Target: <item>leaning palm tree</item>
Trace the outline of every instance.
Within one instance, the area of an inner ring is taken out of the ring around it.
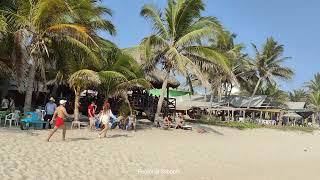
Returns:
[[[313,79],[306,83],[306,86],[310,92],[313,92],[320,91],[320,73],[317,73],[315,74]]]
[[[75,104],[74,111],[74,121],[78,121],[79,119],[79,107],[80,93],[85,90],[92,87],[100,85],[101,83],[98,73],[97,73],[94,71],[86,69],[82,69],[72,74],[68,80],[69,86],[74,90],[75,96],[75,101],[74,106]]]
[[[24,80],[26,96],[25,99],[24,111],[29,111],[31,107],[32,95],[34,89],[33,84],[36,74],[41,76],[41,80],[46,81],[46,66],[48,60],[50,60],[49,55],[52,54],[52,45],[68,43],[71,46],[81,49],[95,61],[97,58],[88,47],[98,46],[94,40],[95,33],[90,29],[91,27],[102,28],[110,27],[112,32],[112,27],[105,21],[101,21],[101,16],[104,12],[109,13],[107,9],[96,7],[96,1],[86,0],[79,1],[75,0],[43,0],[39,1],[11,0],[0,7],[0,13],[4,19],[7,28],[6,32],[14,35],[16,49],[15,53],[20,54],[21,58],[16,58],[17,63],[16,69],[20,78]],[[93,17],[89,23],[87,18],[83,18],[83,15],[89,15]],[[97,15],[93,13],[98,13]]]
[[[202,17],[201,12],[205,9],[205,5],[202,0],[168,0],[166,9],[162,12],[153,5],[144,5],[140,13],[144,17],[148,19],[152,23],[155,33],[147,37],[142,41],[141,46],[143,53],[142,57],[145,62],[145,68],[150,69],[155,67],[161,65],[166,74],[162,86],[161,94],[158,103],[156,114],[156,121],[159,120],[159,115],[161,111],[164,98],[165,91],[167,87],[168,79],[170,74],[176,72],[185,76],[187,71],[197,76],[204,86],[210,86],[207,80],[203,75],[200,67],[206,65],[210,66],[213,64],[218,65],[223,69],[228,71],[227,60],[222,54],[207,46],[201,44],[209,39],[214,37],[217,33],[222,31],[222,27],[215,17]]]
[[[282,57],[282,56],[284,49],[283,45],[279,45],[272,37],[268,38],[266,42],[263,46],[261,51],[260,52],[256,45],[252,44],[256,54],[254,60],[252,60],[250,67],[252,72],[254,72],[254,76],[258,77],[257,78],[257,81],[254,89],[251,95],[251,99],[252,101],[254,95],[256,95],[256,93],[260,85],[264,83],[271,83],[276,79],[274,78],[285,80],[291,79],[293,75],[293,70],[289,68],[282,65],[283,61],[284,62],[290,57]],[[249,107],[251,103],[249,103],[248,106]]]

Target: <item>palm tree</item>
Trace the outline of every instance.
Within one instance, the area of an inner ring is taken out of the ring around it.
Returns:
[[[306,83],[306,87],[308,88],[310,92],[313,92],[320,91],[320,73],[316,73],[314,76],[314,79],[309,81],[309,82]]]
[[[142,41],[141,46],[144,53],[142,57],[145,62],[145,67],[148,69],[153,68],[160,64],[166,73],[162,87],[161,94],[158,103],[156,115],[156,121],[159,120],[159,114],[160,114],[168,81],[169,75],[175,71],[185,76],[187,72],[194,74],[201,81],[203,85],[208,87],[210,86],[207,80],[203,75],[200,67],[206,65],[210,66],[214,63],[228,72],[227,59],[222,54],[207,46],[201,45],[205,41],[222,31],[222,27],[216,18],[212,17],[202,17],[201,12],[205,9],[205,5],[202,0],[168,0],[167,6],[163,12],[159,10],[153,5],[144,5],[140,13],[144,17],[148,19],[152,23],[155,33],[147,37]]]
[[[308,107],[316,114],[313,117],[313,124],[315,123],[315,119],[318,119],[319,118],[320,108],[320,91],[314,91],[316,92],[312,92],[309,96],[309,103]]]
[[[74,90],[75,96],[74,118],[74,121],[79,121],[79,107],[80,93],[85,90],[92,87],[100,85],[101,83],[99,76],[95,71],[90,70],[86,69],[82,69],[72,74],[68,80],[69,86]]]
[[[105,61],[105,66],[101,68],[101,71],[99,72],[99,76],[102,82],[100,88],[105,94],[105,98],[114,97],[120,97],[124,99],[125,103],[128,103],[129,108],[132,115],[132,109],[129,102],[127,93],[130,89],[139,87],[145,89],[150,89],[151,85],[144,77],[143,71],[138,63],[131,56],[127,54],[122,52],[121,50],[117,50],[114,58],[115,60],[114,62],[110,61]]]
[[[251,95],[251,99],[252,101],[254,95],[256,95],[256,93],[260,85],[264,83],[271,83],[276,79],[274,78],[285,80],[291,79],[294,73],[293,73],[292,69],[283,66],[282,63],[289,58],[287,57],[282,57],[282,56],[284,49],[283,45],[279,45],[272,37],[268,38],[266,42],[263,46],[261,51],[260,52],[256,45],[252,44],[256,54],[254,60],[252,60],[251,65],[251,70],[257,78],[257,83],[256,81],[255,87]],[[248,107],[249,109],[249,107],[251,103],[249,103]]]
[[[283,105],[287,100],[288,102],[288,96],[286,92],[280,89],[279,88],[277,84],[272,84],[268,83],[268,84],[257,91],[259,94],[263,95],[267,95],[267,98],[271,104],[269,105],[278,106]]]
[[[104,94],[106,98],[113,97],[122,97],[129,106],[130,110],[131,110],[130,104],[127,95],[128,90],[134,87],[149,88],[152,86],[142,77],[144,76],[140,67],[137,63],[131,56],[124,54],[121,50],[116,48],[116,46],[112,46],[112,51],[108,52],[108,48],[101,50],[105,53],[101,58],[101,67],[93,67],[79,62],[73,58],[67,61],[63,61],[63,65],[60,68],[58,73],[52,81],[51,83],[59,85],[64,84],[67,80],[70,87],[74,88],[75,87],[79,87],[76,92],[75,105],[75,112],[77,115],[79,111],[78,108],[80,92],[93,87],[96,86],[96,89],[101,90]],[[78,84],[74,85],[73,86],[74,82],[81,82],[81,79],[87,78],[86,72],[90,74],[93,79],[99,79],[100,83],[94,83],[88,82],[89,84],[84,83],[82,86]],[[71,80],[65,77],[75,77]],[[75,118],[79,117],[75,114]]]
[[[308,96],[307,92],[303,89],[297,89],[299,90],[294,90],[288,94],[289,96],[290,101],[295,102],[307,101]]]
[[[222,89],[224,92],[224,96],[229,96],[234,86],[238,86],[238,83],[243,81],[241,80],[246,77],[247,73],[246,68],[246,57],[247,55],[242,52],[244,48],[244,44],[235,44],[234,40],[236,37],[236,35],[231,33],[228,31],[224,31],[218,35],[217,39],[210,39],[211,47],[219,52],[224,54],[228,59],[228,65],[232,73],[225,72],[218,67],[212,68],[213,69],[208,69],[209,77],[211,77],[210,81],[213,89],[217,89],[219,95],[222,96]]]
[[[110,10],[96,5],[97,1],[87,0],[78,1],[76,0],[44,0],[38,1],[12,0],[0,7],[0,12],[5,20],[7,29],[6,32],[11,33],[15,36],[15,45],[22,56],[21,61],[17,63],[16,68],[21,79],[25,77],[23,75],[27,74],[26,83],[26,93],[24,111],[29,111],[31,107],[33,83],[37,73],[45,83],[46,79],[46,65],[49,60],[49,55],[55,50],[51,48],[56,44],[62,44],[66,43],[83,51],[94,60],[98,60],[89,47],[97,47],[97,43],[94,41],[96,33],[90,28],[107,29],[113,32],[114,28],[110,22],[101,20],[101,14],[110,14]]]

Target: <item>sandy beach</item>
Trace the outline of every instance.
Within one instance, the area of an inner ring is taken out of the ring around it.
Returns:
[[[85,180],[92,179],[194,179],[227,180],[286,180],[319,179],[318,166],[320,162],[320,136],[317,131],[312,134],[299,132],[288,132],[265,129],[240,131],[233,129],[217,127],[207,127],[211,131],[202,135],[195,131],[148,129],[132,132],[113,130],[109,132],[108,138],[99,139],[96,132],[90,132],[86,129],[67,131],[67,141],[61,141],[61,130],[54,135],[51,142],[45,142],[48,130],[36,130],[23,131],[13,128],[9,129],[0,127],[0,180],[23,179],[81,179]]]

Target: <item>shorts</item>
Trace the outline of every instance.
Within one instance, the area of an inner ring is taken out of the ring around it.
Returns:
[[[59,117],[56,118],[55,126],[58,128],[62,126],[63,124],[64,126],[64,122],[63,118]]]

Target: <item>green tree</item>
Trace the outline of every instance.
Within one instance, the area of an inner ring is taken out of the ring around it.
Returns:
[[[79,106],[80,96],[81,92],[89,88],[91,88],[100,85],[101,83],[100,79],[97,73],[94,71],[86,69],[82,69],[72,74],[68,80],[69,86],[74,90],[75,96],[75,100],[74,117],[74,121],[79,121]]]
[[[290,101],[295,102],[307,101],[308,97],[308,96],[307,92],[303,89],[297,89],[299,90],[294,90],[288,94],[289,96]]]
[[[317,73],[315,74],[313,79],[306,83],[306,86],[310,92],[313,92],[320,91],[320,73]]]
[[[160,114],[168,81],[169,75],[175,71],[185,76],[187,72],[194,74],[201,81],[203,85],[209,87],[208,81],[202,73],[201,66],[216,64],[227,71],[229,70],[227,64],[227,58],[222,54],[207,46],[201,45],[204,41],[214,37],[217,33],[222,31],[222,27],[216,18],[212,17],[202,17],[201,12],[205,10],[205,5],[202,0],[168,0],[166,9],[162,12],[153,5],[144,5],[140,14],[151,22],[155,31],[155,33],[145,38],[141,44],[143,52],[143,58],[147,69],[153,68],[158,65],[161,65],[166,74],[158,104],[156,115],[156,121],[159,120],[159,114]]]
[[[313,123],[315,123],[315,119],[318,119],[319,118],[320,108],[320,91],[315,91],[311,93],[310,92],[309,99],[309,103],[308,108],[312,110],[315,113],[313,119]]]
[[[15,45],[19,51],[15,53],[20,53],[22,57],[17,60],[23,60],[15,65],[16,70],[22,79],[27,73],[26,84],[26,93],[24,111],[29,111],[31,107],[33,88],[33,82],[37,73],[44,82],[46,81],[46,65],[48,60],[50,60],[50,54],[56,51],[52,48],[56,44],[68,44],[83,50],[92,59],[97,60],[95,54],[91,52],[89,47],[97,47],[97,43],[94,41],[96,33],[92,28],[107,29],[111,32],[115,31],[109,21],[104,21],[102,15],[106,13],[110,14],[110,10],[97,5],[97,1],[87,0],[42,0],[36,1],[14,0],[10,0],[0,7],[0,12],[6,23],[6,32],[14,35]]]
[[[251,62],[250,67],[250,71],[252,71],[257,80],[255,87],[251,95],[251,99],[253,98],[261,84],[266,83],[271,83],[271,84],[277,79],[288,80],[292,78],[293,74],[293,70],[287,67],[283,66],[283,63],[289,58],[287,57],[282,57],[282,55],[284,51],[284,49],[283,45],[279,45],[273,38],[268,38],[266,42],[263,46],[260,52],[256,45],[252,44],[253,47],[255,51],[255,57]],[[247,106],[250,106],[250,102],[249,105]]]

